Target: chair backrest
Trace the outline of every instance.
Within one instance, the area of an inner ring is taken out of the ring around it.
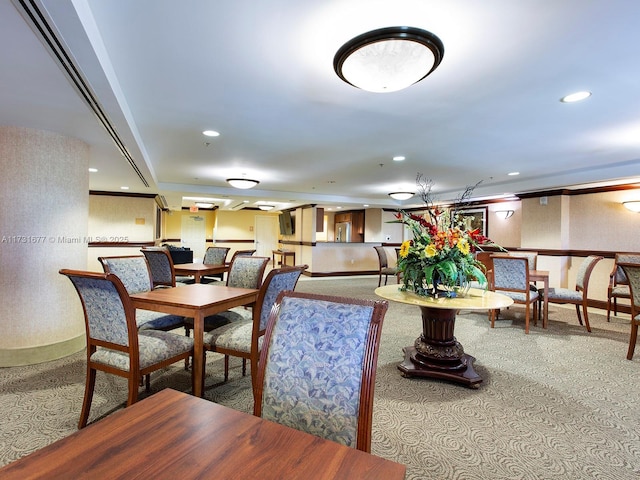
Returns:
[[[301,275],[308,267],[308,265],[300,265],[298,266],[285,267],[271,270],[265,278],[260,289],[256,302],[257,307],[254,311],[254,330],[260,335],[264,334],[271,309],[275,303],[278,296],[282,291],[293,291]]]
[[[579,267],[576,277],[576,290],[581,291],[582,290],[586,296],[589,280],[592,272],[595,266],[599,261],[604,258],[601,256],[596,256],[592,255],[585,258]]]
[[[256,249],[249,249],[247,250],[236,250],[233,254],[231,258],[230,263],[233,262],[234,259],[239,256],[252,256],[256,251]]]
[[[265,269],[270,259],[267,257],[239,256],[234,259],[229,268],[226,285],[230,287],[249,288],[258,289],[262,284]]]
[[[113,273],[121,280],[129,294],[134,294],[149,291],[153,288],[149,266],[145,256],[141,255],[137,256],[125,256],[99,257],[98,259],[102,265],[105,273]]]
[[[339,297],[323,296],[305,293],[285,291],[280,293],[270,314],[259,363],[254,402],[255,415],[364,451],[370,452],[373,399],[378,350],[382,324],[389,302]]]
[[[141,251],[144,255],[148,263],[151,274],[152,283],[154,288],[158,286],[168,286],[175,287],[175,272],[172,258],[168,250],[159,246],[158,248],[143,248]]]
[[[118,276],[112,273],[97,273],[63,269],[60,273],[67,276],[73,284],[81,300],[84,312],[88,350],[95,351],[97,345],[111,349],[127,352],[131,355],[138,355],[138,340],[134,309],[124,285]]]
[[[626,263],[622,262],[616,265],[623,270],[628,281],[630,289],[631,298],[632,318],[634,318],[639,314],[640,306],[640,263]]]
[[[522,257],[526,258],[528,262],[528,266],[529,270],[537,270],[537,264],[538,252],[528,251],[514,251],[509,253],[509,255],[512,256]]]
[[[624,253],[616,253],[615,257],[613,270],[610,275],[610,276],[614,278],[614,285],[629,285],[626,275],[623,269],[618,266],[622,263],[635,264],[640,264],[640,254]]]
[[[496,290],[519,292],[528,294],[529,290],[529,268],[528,259],[524,257],[519,257],[508,255],[492,255],[493,269],[493,285]]]
[[[208,247],[205,253],[203,261],[204,264],[220,265],[225,263],[227,255],[230,249],[226,247]]]
[[[385,249],[383,246],[373,246],[376,251],[378,256],[379,261],[379,265],[380,269],[388,267],[388,261]]]

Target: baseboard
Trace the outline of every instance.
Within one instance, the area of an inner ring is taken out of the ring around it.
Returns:
[[[0,367],[4,367],[21,366],[47,362],[68,356],[82,350],[86,347],[86,339],[84,334],[58,343],[33,347],[14,349],[0,349]]]
[[[303,272],[303,275],[311,277],[323,277],[346,276],[350,276],[373,275],[379,275],[377,270],[372,271],[353,271],[331,272],[309,272],[307,271]]]

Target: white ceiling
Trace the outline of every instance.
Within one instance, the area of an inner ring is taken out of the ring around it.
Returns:
[[[89,177],[92,190],[118,191],[126,184],[131,192],[162,194],[171,208],[181,208],[183,195],[220,199],[220,208],[230,208],[244,200],[269,202],[282,209],[309,203],[345,208],[413,206],[417,201],[394,202],[388,192],[414,189],[418,171],[435,180],[435,194],[444,201],[454,198],[467,186],[482,180],[474,195],[485,197],[596,183],[630,183],[640,178],[640,64],[637,51],[640,40],[640,2],[636,0],[310,0],[186,0],[0,0],[0,124],[52,130],[84,140],[92,146],[92,165],[100,170]],[[366,93],[341,81],[333,71],[333,55],[344,42],[365,31],[398,24],[426,29],[440,37],[446,49],[442,63],[430,77],[404,91],[385,94]],[[21,3],[30,3],[42,10],[94,93],[148,187],[146,186],[70,83],[25,18]],[[261,181],[258,187],[244,192],[227,186],[225,178],[245,176]],[[593,91],[592,98],[576,104],[561,104],[560,97],[578,90]],[[206,128],[221,132],[217,139],[202,136]],[[408,157],[404,162],[391,161],[394,154]]]

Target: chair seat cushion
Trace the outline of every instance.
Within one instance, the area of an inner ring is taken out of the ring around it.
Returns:
[[[526,295],[525,293],[506,291],[496,290],[496,294],[497,293],[503,294],[511,298],[514,302],[521,303],[526,303]],[[538,299],[539,295],[538,292],[529,292],[529,303],[533,302]]]
[[[630,298],[630,290],[628,285],[620,285],[613,287],[611,293],[611,297],[623,297]]]
[[[549,301],[561,301],[582,302],[583,296],[582,292],[565,288],[549,288],[548,297]]]
[[[145,330],[138,333],[140,368],[142,370],[148,367],[186,352],[192,351],[193,347],[193,339],[185,336],[156,330]],[[125,371],[129,371],[129,357],[126,353],[104,348],[100,348],[90,356],[92,361],[106,365]]]
[[[253,326],[253,320],[239,321],[224,325],[204,334],[204,343],[207,348],[214,351],[218,348],[228,349],[249,354],[251,351],[251,341]],[[263,337],[260,337],[258,341],[259,349],[261,346]]]
[[[384,274],[392,275],[396,275],[398,271],[396,267],[385,267],[381,269],[381,273]]]
[[[164,313],[146,310],[138,310],[136,312],[136,323],[139,330],[146,330],[150,329],[163,330],[180,327],[180,326],[184,325],[184,317],[175,315],[168,315]]]

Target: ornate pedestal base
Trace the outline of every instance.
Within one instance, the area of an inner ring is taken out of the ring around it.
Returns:
[[[474,357],[464,353],[462,345],[457,341],[453,335],[457,310],[451,309],[432,308],[427,306],[421,306],[423,325],[423,334],[417,338],[414,346],[409,346],[403,349],[406,359],[397,367],[405,377],[425,377],[443,379],[453,381],[472,388],[478,388],[483,379],[475,371],[473,367]]]

